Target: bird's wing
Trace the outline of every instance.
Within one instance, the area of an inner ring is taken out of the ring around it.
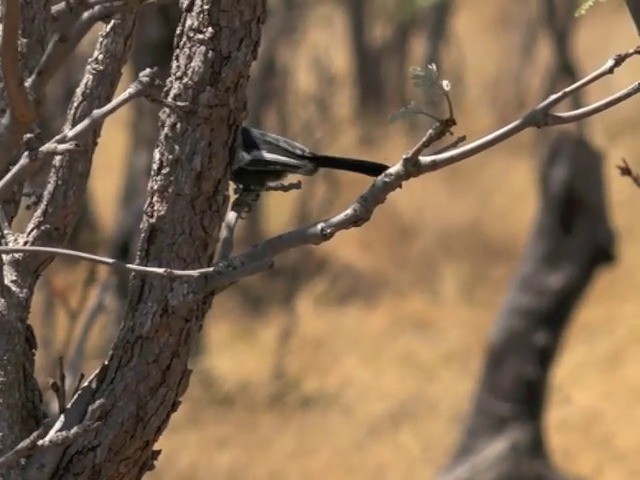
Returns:
[[[298,143],[283,137],[262,131],[254,128],[246,127],[242,127],[241,134],[241,139],[243,148],[246,152],[251,154],[255,151],[259,151],[268,152],[288,157],[294,156],[305,157],[311,153],[306,147]]]
[[[318,168],[314,163],[305,160],[292,158],[268,152],[261,151],[242,156],[242,168],[251,171],[270,171],[279,172],[277,171],[306,175],[311,175],[315,173]]]

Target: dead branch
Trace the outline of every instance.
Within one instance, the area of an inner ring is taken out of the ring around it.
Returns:
[[[622,164],[617,166],[618,169],[621,176],[630,178],[636,186],[640,188],[640,173],[634,171],[626,160],[627,159],[621,158]]]
[[[20,253],[46,253],[71,257],[110,266],[118,270],[169,277],[206,277],[208,288],[214,290],[226,287],[242,278],[269,269],[273,258],[289,250],[305,245],[318,245],[330,239],[338,232],[363,225],[370,219],[375,209],[381,205],[391,193],[401,187],[404,182],[414,177],[455,164],[489,149],[530,128],[539,128],[576,122],[595,115],[616,105],[640,92],[640,82],[605,99],[583,108],[562,113],[552,113],[551,110],[564,100],[604,77],[611,74],[631,57],[640,54],[640,46],[627,52],[616,55],[594,72],[557,93],[553,94],[516,121],[469,144],[451,150],[449,144],[443,148],[447,151],[422,156],[422,152],[449,133],[455,124],[453,116],[435,124],[417,144],[394,166],[375,180],[368,190],[359,196],[354,203],[345,210],[330,218],[272,237],[240,254],[216,263],[210,267],[191,270],[184,270],[128,264],[111,258],[54,247],[0,246],[0,255]]]
[[[23,131],[25,125],[29,125],[36,120],[37,116],[35,108],[23,82],[23,75],[18,48],[18,40],[21,21],[20,1],[16,0],[6,0],[5,4],[2,31],[2,41],[0,45],[0,55],[2,67],[2,75],[9,105],[10,125],[15,122],[17,130]],[[10,132],[2,132],[7,134]]]
[[[147,69],[140,73],[137,79],[120,95],[104,106],[96,109],[90,113],[87,117],[72,128],[61,133],[46,143],[37,150],[33,151],[26,151],[16,165],[0,181],[0,199],[18,182],[24,180],[30,170],[37,163],[49,159],[55,154],[71,152],[80,148],[76,142],[88,131],[102,124],[106,118],[133,100],[147,94],[158,93],[161,84],[155,77],[156,73],[155,69]]]

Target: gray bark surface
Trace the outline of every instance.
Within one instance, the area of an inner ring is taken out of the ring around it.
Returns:
[[[245,107],[244,93],[250,66],[256,55],[265,6],[263,0],[235,2],[230,9],[226,2],[196,1],[182,3],[183,16],[177,30],[171,75],[165,93],[166,100],[180,105],[164,108],[161,114],[160,135],[154,156],[137,256],[137,263],[187,269],[208,266],[211,262],[219,229],[227,204],[228,164],[232,153],[236,130],[243,119]],[[93,402],[103,400],[103,425],[66,449],[53,478],[138,479],[152,467],[158,455],[152,448],[180,403],[180,398],[187,388],[190,372],[187,365],[190,348],[201,329],[203,319],[210,306],[213,294],[207,294],[203,280],[165,279],[137,276],[132,279],[125,317],[109,358],[93,379]]]

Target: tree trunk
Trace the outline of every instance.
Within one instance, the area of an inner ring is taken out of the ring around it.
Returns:
[[[229,164],[234,151],[236,135],[245,113],[245,91],[250,65],[256,56],[265,9],[265,0],[246,0],[232,3],[218,0],[186,0],[180,4],[183,12],[176,36],[171,72],[164,94],[165,106],[160,115],[160,134],[154,155],[136,261],[141,264],[187,269],[208,266],[212,261],[220,224],[227,207]],[[27,461],[2,470],[2,479],[87,478],[116,479],[139,479],[152,467],[159,453],[152,448],[180,403],[190,377],[186,362],[214,294],[206,279],[136,276],[132,278],[128,303],[120,330],[107,360],[79,390],[42,442],[65,440],[45,448],[37,448]],[[27,320],[36,281],[51,261],[52,255],[19,255],[3,256],[0,303],[0,457],[36,430],[43,418],[41,397],[33,373],[34,336]],[[7,245],[61,245],[66,241],[82,205],[92,160],[102,124],[96,121],[78,141],[80,148],[58,154],[53,161],[46,189],[24,233],[13,234],[2,217],[0,230]],[[117,14],[104,29],[68,112],[66,130],[112,99],[131,46],[137,11],[133,5]],[[25,11],[33,2],[20,2]]]
[[[569,134],[561,134],[552,143],[542,168],[541,183],[541,204],[536,227],[520,268],[500,314],[492,336],[482,378],[459,446],[448,468],[438,477],[442,480],[509,480],[513,479],[530,480],[563,478],[553,467],[547,454],[541,426],[548,375],[563,332],[574,308],[599,266],[613,260],[613,237],[606,215],[601,168],[601,155],[582,138]]]
[[[154,156],[137,256],[137,263],[185,269],[204,267],[211,263],[220,225],[227,207],[228,164],[235,145],[236,133],[245,112],[244,92],[250,66],[256,55],[264,12],[264,0],[237,1],[230,10],[222,2],[195,0],[182,5],[185,10],[177,30],[171,75],[165,94],[168,101],[195,106],[194,113],[179,107],[165,108],[161,114],[160,135]],[[204,294],[206,284],[203,279],[172,279],[133,276],[126,314],[109,358],[89,382],[91,402],[103,401],[102,426],[65,449],[52,478],[68,478],[81,472],[84,478],[138,479],[152,467],[159,453],[151,449],[180,403],[180,398],[187,388],[190,372],[187,367],[190,348],[201,329],[203,319],[211,304],[212,294]],[[73,411],[76,403],[82,410],[82,391],[68,409]]]

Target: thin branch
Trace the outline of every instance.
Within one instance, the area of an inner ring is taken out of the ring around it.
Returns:
[[[552,126],[578,122],[593,116],[611,108],[640,93],[640,82],[636,82],[625,89],[604,99],[585,107],[568,112],[563,113],[551,114],[547,117],[549,121],[544,126]]]
[[[567,98],[572,94],[581,90],[606,76],[611,74],[627,60],[636,55],[640,55],[640,46],[627,52],[616,55],[610,59],[600,68],[583,79],[552,95],[519,119],[504,127],[462,147],[442,154],[421,157],[421,173],[429,172],[452,165],[482,152],[510,138],[528,128],[540,128],[553,125],[560,125],[587,118],[614,106],[636,94],[640,93],[640,88],[634,85],[602,101],[575,111],[558,114],[550,113],[551,109]]]
[[[80,5],[89,9],[85,10],[76,5],[77,9],[71,10],[68,17],[60,22],[59,31],[54,35],[40,61],[26,85],[38,96],[41,91],[69,57],[95,24],[99,21],[112,17],[127,7],[129,2],[125,0],[118,0],[114,1],[103,1],[85,5]]]
[[[66,408],[67,401],[66,392],[67,387],[66,376],[65,371],[64,360],[63,356],[58,356],[58,378],[56,381],[59,387],[59,391],[53,391],[56,395],[58,401],[58,405],[59,415],[63,414]]]
[[[467,140],[466,135],[462,135],[445,145],[433,151],[430,155],[435,155],[443,153],[451,150],[458,147]]]
[[[68,369],[69,377],[73,380],[82,377],[81,368],[85,359],[85,354],[90,335],[100,316],[107,304],[107,299],[112,296],[114,288],[113,278],[108,278],[103,280],[97,292],[83,315],[83,318],[77,322],[81,327],[73,348],[69,355]]]
[[[33,164],[51,157],[49,152],[58,152],[60,148],[64,148],[81,138],[84,133],[102,122],[109,116],[133,100],[160,88],[160,82],[156,79],[156,69],[147,69],[140,73],[137,79],[120,95],[104,106],[93,111],[82,121],[69,130],[61,133],[35,151],[26,151],[7,175],[0,180],[0,199],[18,182],[23,180]],[[75,148],[80,148],[76,143]]]
[[[88,2],[64,2],[65,7],[69,7],[69,14],[58,23],[59,30],[50,41],[39,63],[28,80],[23,85],[23,76],[20,68],[18,48],[18,30],[21,23],[20,14],[20,2],[16,0],[7,0],[5,8],[0,56],[2,60],[2,71],[10,106],[0,126],[0,150],[3,154],[0,158],[0,171],[4,172],[11,163],[23,136],[38,118],[39,113],[37,108],[43,95],[46,85],[53,76],[64,64],[67,59],[96,22],[103,20],[114,15],[131,3],[131,0],[113,1],[109,3],[103,2],[90,2],[96,4],[92,8]]]
[[[0,45],[0,54],[2,66],[2,75],[9,105],[10,122],[17,122],[22,128],[33,123],[37,117],[37,113],[24,84],[18,47],[18,40],[21,21],[21,8],[19,0],[5,0],[5,4],[2,31],[2,41]],[[10,129],[2,133],[7,136],[12,133]]]
[[[231,207],[226,215],[221,228],[217,260],[226,260],[231,256],[233,249],[235,232],[237,225],[243,214],[249,213],[252,205],[259,199],[260,194],[257,192],[243,192],[234,199]]]
[[[214,289],[225,287],[243,278],[270,268],[271,262],[267,261],[240,265],[235,262],[234,258],[218,262],[210,267],[188,270],[183,270],[157,267],[153,267],[130,264],[112,258],[61,248],[37,246],[0,246],[0,255],[25,254],[43,254],[63,256],[108,266],[117,271],[161,276],[167,278],[185,277],[198,278],[206,278],[209,288]]]
[[[627,159],[621,158],[622,164],[617,166],[618,169],[621,176],[630,178],[636,186],[640,188],[640,173],[634,171],[626,160]]]
[[[359,196],[353,204],[340,213],[324,220],[272,237],[240,254],[217,262],[211,267],[192,270],[177,270],[128,264],[114,259],[60,248],[46,247],[0,246],[0,255],[23,253],[44,253],[67,256],[106,265],[122,271],[159,275],[166,277],[207,277],[207,287],[214,289],[223,288],[247,276],[263,271],[271,266],[274,257],[286,251],[305,245],[318,245],[330,239],[338,232],[360,226],[368,221],[377,207],[381,205],[392,192],[401,187],[403,183],[413,177],[454,164],[488,149],[529,128],[538,128],[566,123],[591,116],[615,105],[637,93],[638,87],[634,86],[585,108],[561,114],[554,114],[549,111],[567,97],[611,73],[629,58],[640,53],[640,46],[630,51],[615,56],[602,67],[590,75],[548,98],[518,120],[472,143],[453,150],[448,149],[463,140],[459,139],[441,149],[446,151],[421,157],[421,153],[428,147],[450,133],[456,119],[448,118],[435,124],[415,146],[405,154],[400,162],[375,179],[369,189]],[[231,217],[230,231],[232,234],[239,217]],[[229,246],[222,253],[228,254]]]

